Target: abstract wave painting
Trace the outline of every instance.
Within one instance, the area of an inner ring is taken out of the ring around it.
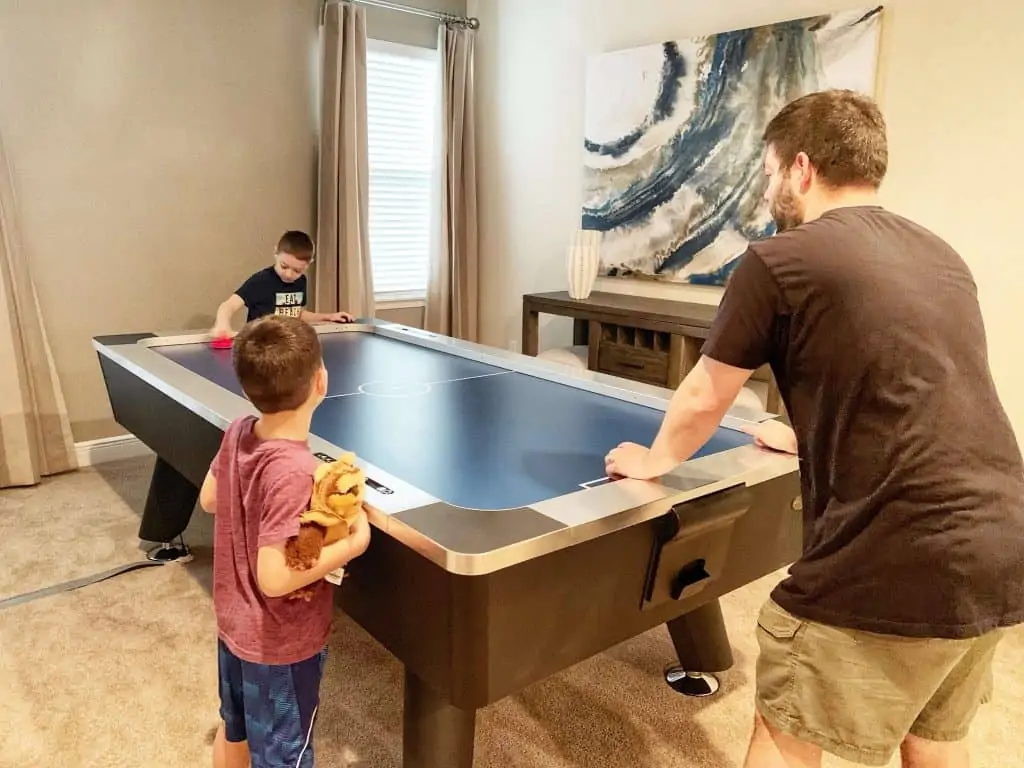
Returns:
[[[602,231],[600,275],[634,277],[703,285],[723,285],[749,241],[774,234],[774,224],[762,198],[766,185],[761,137],[766,124],[784,104],[804,94],[829,88],[847,88],[873,95],[882,7],[830,14],[604,54],[587,60],[583,229]]]

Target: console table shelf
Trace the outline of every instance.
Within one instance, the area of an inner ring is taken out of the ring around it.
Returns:
[[[701,348],[717,313],[717,306],[595,291],[586,299],[572,299],[566,291],[523,295],[522,315],[522,353],[537,356],[539,341],[539,314],[569,317],[574,320],[573,345],[588,347],[588,369],[669,388],[674,390],[699,359]],[[770,369],[766,366],[754,373],[752,379],[768,383],[767,410],[780,415],[782,407],[779,393]]]

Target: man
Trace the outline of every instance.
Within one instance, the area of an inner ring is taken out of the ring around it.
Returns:
[[[759,616],[755,725],[746,767],[820,766],[823,750],[866,765],[885,765],[899,747],[905,767],[967,767],[966,735],[978,706],[990,696],[992,658],[1003,628],[1024,622],[1024,466],[1015,436],[998,399],[988,366],[985,334],[974,282],[961,257],[935,234],[881,207],[876,196],[888,166],[884,119],[871,99],[848,91],[827,91],[804,96],[783,108],[765,129],[766,198],[780,233],[750,245],[731,277],[701,359],[676,392],[652,447],[621,444],[606,456],[608,474],[650,479],[662,475],[690,456],[709,438],[752,371],[768,362],[776,377],[794,431],[780,424],[752,428],[761,444],[799,454],[804,506],[804,551]]]

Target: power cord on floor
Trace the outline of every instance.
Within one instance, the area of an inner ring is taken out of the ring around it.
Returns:
[[[131,563],[101,572],[18,595],[0,600],[0,610],[2,610],[50,596],[79,589],[83,587],[93,585],[117,576],[143,568],[165,565],[162,561],[145,560]]]

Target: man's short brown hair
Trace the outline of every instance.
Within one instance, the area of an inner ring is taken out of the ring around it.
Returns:
[[[315,247],[313,242],[309,235],[304,232],[296,230],[291,230],[285,232],[279,239],[276,249],[276,253],[287,253],[293,256],[298,260],[307,262],[312,260],[315,252]]]
[[[865,186],[878,189],[887,173],[888,156],[885,121],[876,103],[871,98],[853,91],[836,89],[810,93],[789,103],[770,121],[763,135],[764,142],[773,148],[783,169],[791,167],[800,152],[804,152],[822,180],[830,187]]]
[[[308,400],[316,373],[322,364],[322,351],[317,333],[309,324],[296,318],[276,315],[269,315],[247,323],[236,337],[233,344],[233,358],[236,374],[245,394],[261,413],[268,414],[297,409]]]

